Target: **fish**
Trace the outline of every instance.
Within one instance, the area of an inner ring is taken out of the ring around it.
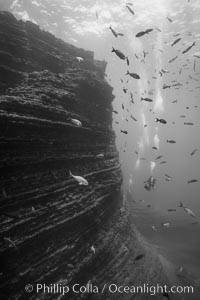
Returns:
[[[126,6],[127,8],[132,15],[135,15],[134,11],[127,5]]]
[[[172,103],[177,103],[177,100],[173,100]]]
[[[185,118],[187,116],[183,115],[178,116],[181,118]]]
[[[195,46],[196,42],[194,41],[193,43],[182,52],[182,54],[184,54],[190,50],[191,48]]]
[[[136,37],[140,37],[146,34],[148,34],[154,30],[152,29],[147,29],[144,31],[138,32],[136,35]]]
[[[182,38],[179,38],[177,39],[173,42],[172,42],[171,46],[173,46],[178,43],[181,39]]]
[[[79,127],[82,127],[82,125],[81,121],[80,121],[76,119],[71,119],[71,122],[75,125]]]
[[[166,172],[165,176],[169,178],[173,178],[170,176],[169,176]]]
[[[168,21],[172,23],[174,21],[168,17],[167,16]]]
[[[176,211],[176,209],[168,209],[169,213],[170,212]]]
[[[117,38],[118,36],[117,32],[110,26],[109,27],[109,28],[114,36]]]
[[[145,258],[145,254],[141,254],[137,255],[134,259],[134,263],[135,262],[142,259],[144,256]]]
[[[97,155],[96,154],[96,158],[103,158],[105,156],[103,155],[105,154],[101,153]]]
[[[163,124],[167,124],[167,121],[164,119],[160,119],[156,118],[156,122],[159,122]]]
[[[128,134],[128,131],[124,130],[121,130],[122,133],[127,134]]]
[[[83,62],[85,60],[81,57],[75,57],[78,61],[79,62]]]
[[[194,73],[196,70],[196,61],[194,60],[193,69]]]
[[[160,155],[156,157],[155,160],[157,160],[163,157],[164,156]]]
[[[123,92],[126,93],[127,93],[127,88],[123,88]]]
[[[196,179],[192,179],[186,182],[189,183],[187,184],[198,182],[198,180]]]
[[[124,111],[124,105],[122,103],[122,108]]]
[[[152,149],[157,150],[159,149],[155,146],[153,146]]]
[[[125,36],[124,35],[123,33],[118,33],[110,26],[109,28],[115,37],[121,36]]]
[[[163,89],[170,88],[171,88],[171,85],[169,85],[163,84],[163,88],[162,86]]]
[[[134,121],[138,121],[137,120],[135,117],[131,115],[131,117]]]
[[[126,60],[128,67],[130,63],[128,58],[127,56]]]
[[[164,179],[168,182],[169,182],[173,179],[171,179],[167,177]]]
[[[194,123],[192,122],[184,122],[184,125],[194,125]]]
[[[167,138],[166,142],[169,143],[173,144],[177,142],[174,140],[168,140]]]
[[[156,29],[158,32],[162,32],[157,26]]]
[[[146,29],[145,33],[146,31],[146,34],[148,34],[153,31],[152,27],[151,29]]]
[[[169,71],[162,68],[161,71],[161,72],[165,74],[165,73],[169,73]]]
[[[145,52],[143,49],[143,53],[144,57],[145,58],[148,53],[149,52]],[[149,84],[150,84],[150,83],[149,82]]]
[[[136,37],[140,37],[146,34],[146,32],[144,31],[140,31],[142,32],[138,32],[136,35]]]
[[[135,73],[130,73],[128,70],[127,73],[124,75],[128,75],[135,79],[140,79],[140,76],[139,75]]]
[[[170,60],[169,59],[169,63],[170,63],[177,59],[178,57],[178,55],[176,56]]]
[[[184,122],[184,125],[194,125],[194,123],[192,122]]]
[[[81,176],[79,176],[73,175],[71,171],[69,169],[69,175],[71,176],[77,181],[79,185],[82,185],[87,186],[89,184],[87,180]]]
[[[167,161],[164,161],[160,162],[160,164],[164,164],[168,162]]]
[[[142,101],[153,102],[153,100],[149,98],[144,98],[142,96],[140,101]]]
[[[113,110],[113,113],[117,114],[119,113],[115,110]]]
[[[190,154],[192,157],[198,150],[198,149],[194,149]]]
[[[114,52],[120,59],[125,60],[126,58],[126,57],[120,50],[116,49],[115,50],[113,46],[111,52]]]

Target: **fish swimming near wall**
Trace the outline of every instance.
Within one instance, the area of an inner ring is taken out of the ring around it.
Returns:
[[[119,50],[118,49],[114,49],[114,48],[113,46],[111,52],[114,52],[120,59],[125,60],[126,58],[127,57],[123,54],[125,53],[123,53]]]
[[[75,125],[79,127],[82,127],[82,125],[81,121],[80,121],[76,119],[71,119],[71,122]]]
[[[166,140],[167,143],[175,144],[177,142],[174,140]]]
[[[87,186],[89,184],[87,180],[81,176],[79,176],[73,175],[71,171],[69,169],[69,175],[71,176],[77,181],[79,185],[82,185]]]
[[[156,122],[159,122],[163,124],[167,124],[167,121],[164,119],[160,119],[156,118]]]
[[[127,73],[124,75],[128,75],[135,79],[140,79],[140,76],[139,75],[135,73],[130,73],[128,70]]]
[[[190,46],[185,49],[182,53],[183,54],[187,53],[191,48],[195,46],[196,42],[194,41]]]

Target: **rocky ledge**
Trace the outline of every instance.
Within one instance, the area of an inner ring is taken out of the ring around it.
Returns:
[[[1,213],[0,218],[1,230],[0,250],[1,259],[4,263],[0,271],[1,299],[65,299],[66,295],[41,291],[37,295],[35,288],[37,283],[46,284],[64,284],[71,287],[76,283],[81,285],[92,284],[101,287],[105,284],[129,285],[167,283],[161,264],[154,253],[142,242],[133,226],[130,202],[121,197],[120,188],[122,177],[115,144],[115,136],[111,126],[112,122],[112,89],[107,83],[104,77],[106,63],[93,60],[93,53],[75,47],[58,39],[49,33],[41,30],[36,24],[16,20],[12,14],[1,11],[0,16],[0,122],[1,129],[0,144],[0,186],[1,194],[0,205]],[[66,299],[133,299],[133,294],[110,293],[106,288],[104,293],[75,293],[70,290]],[[88,182],[88,186],[80,185],[69,175],[69,171],[76,175],[82,175]],[[32,284],[34,288],[33,293],[27,293],[24,286],[28,284]],[[147,299],[151,296],[138,294],[135,299]],[[81,121],[82,127],[74,124],[73,119]],[[134,259],[142,253],[141,259]]]

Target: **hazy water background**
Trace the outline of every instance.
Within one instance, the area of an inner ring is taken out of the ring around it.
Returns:
[[[14,13],[17,17],[35,22],[42,28],[49,31],[68,42],[94,52],[97,59],[105,59],[108,63],[106,72],[108,81],[114,88],[113,92],[115,96],[113,107],[119,114],[113,114],[113,127],[116,132],[116,142],[120,155],[120,159],[124,176],[124,194],[128,189],[136,202],[135,209],[135,223],[141,231],[150,241],[158,246],[161,252],[170,260],[177,265],[183,265],[200,278],[200,226],[191,222],[200,222],[200,182],[188,184],[187,181],[194,178],[200,180],[200,58],[193,55],[200,55],[200,0],[194,0],[135,0],[129,6],[135,11],[135,16],[129,12],[124,1],[101,0],[97,1],[89,0],[85,1],[69,0],[38,0],[28,1],[24,0],[6,1],[0,0],[0,9],[7,9]],[[149,192],[144,189],[144,181],[148,179],[151,174],[157,179],[155,190]],[[130,63],[129,67],[111,51],[112,47],[119,49],[129,57]],[[178,207],[180,200],[196,214],[196,218],[187,215],[183,209]],[[140,38],[135,37],[136,33],[148,28],[154,28],[151,33]],[[127,69],[140,75],[141,80],[135,80],[125,74]],[[125,35],[116,39],[108,28],[111,24],[117,32],[121,32]],[[163,84],[171,84],[181,82],[181,86],[163,89]],[[153,163],[157,155],[164,155],[160,161],[165,160],[166,164]],[[153,103],[140,102],[140,97],[149,97],[153,99]],[[167,119],[167,124],[155,123],[155,117]],[[196,45],[186,53],[181,52],[195,41]],[[165,172],[172,177],[172,182],[165,181]],[[178,143],[174,144],[166,143],[166,139],[174,139]],[[160,76],[159,72],[162,68],[170,72]],[[170,227],[166,228],[161,225],[162,222],[170,222]],[[171,43],[180,37],[181,41],[171,47]],[[120,129],[128,130],[128,135],[121,134]],[[183,122],[194,122],[193,126],[184,125]],[[177,55],[179,56],[173,63],[168,61]],[[193,156],[189,155],[195,148],[199,149]],[[167,212],[168,208],[175,208],[177,212]],[[130,103],[131,97],[133,93],[134,104]],[[138,121],[130,119],[131,113]],[[149,52],[145,58],[143,51]],[[157,230],[152,230],[152,225],[156,226]],[[156,144],[159,150],[152,149]],[[153,95],[147,95],[150,90]],[[140,160],[141,156],[147,160]],[[179,116],[186,115],[185,119]],[[177,103],[171,102],[177,99]],[[123,88],[128,90],[124,93]]]

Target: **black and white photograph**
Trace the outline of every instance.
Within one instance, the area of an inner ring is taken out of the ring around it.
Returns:
[[[10,300],[196,300],[200,300],[200,0],[0,0],[0,260],[0,300]]]

